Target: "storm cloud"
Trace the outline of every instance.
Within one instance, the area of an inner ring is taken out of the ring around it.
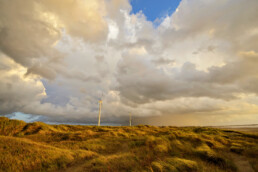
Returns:
[[[247,1],[241,0],[232,0],[222,1],[182,0],[175,12],[160,19],[160,25],[156,26],[152,22],[148,21],[142,12],[135,14],[130,13],[132,8],[129,1],[123,0],[64,0],[60,1],[42,0],[35,1],[29,0],[22,2],[18,0],[0,1],[0,114],[5,115],[18,112],[46,117],[51,121],[91,121],[95,119],[98,112],[98,100],[103,99],[103,116],[106,121],[127,121],[128,113],[132,113],[140,124],[160,117],[164,121],[176,118],[179,125],[190,125],[192,120],[195,125],[205,125],[210,117],[214,124],[226,124],[241,123],[241,119],[246,122],[258,122],[258,69],[258,2],[254,0]],[[167,125],[175,123],[163,122]],[[162,126],[162,122],[156,123]]]

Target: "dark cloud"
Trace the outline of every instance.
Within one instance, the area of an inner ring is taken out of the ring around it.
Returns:
[[[122,61],[118,64],[117,79],[119,84],[118,89],[123,97],[128,100],[135,103],[146,103],[159,100],[165,100],[172,99],[180,97],[205,97],[218,98],[227,100],[229,99],[236,98],[233,94],[243,91],[236,86],[231,83],[226,85],[224,84],[220,84],[215,79],[214,83],[209,81],[216,77],[214,76],[223,75],[223,67],[219,69],[217,74],[208,72],[200,71],[197,70],[194,64],[190,63],[185,63],[179,71],[175,71],[172,75],[168,75],[163,72],[150,63],[146,63],[141,57],[124,56]],[[230,75],[228,79],[232,79]]]
[[[175,62],[175,60],[168,59],[164,58],[159,58],[152,61],[157,65],[168,65],[173,66]]]
[[[217,1],[182,0],[176,12],[160,21],[160,27],[154,27],[152,22],[147,21],[143,13],[130,14],[131,7],[129,1],[125,0],[87,0],[83,1],[57,0],[34,1],[0,0],[0,114],[6,114],[18,111],[29,114],[40,115],[46,121],[95,121],[98,113],[98,102],[101,97],[103,101],[103,118],[107,121],[126,121],[129,111],[136,116],[147,117],[143,120],[148,121],[147,116],[160,116],[164,119],[173,119],[174,114],[178,120],[184,121],[183,116],[189,118],[185,123],[195,119],[191,114],[197,115],[200,121],[195,121],[196,124],[207,122],[210,116],[216,122],[230,121],[230,118],[243,119],[246,115],[250,119],[254,118],[258,111],[257,95],[258,91],[257,67],[258,63],[258,32],[257,28],[258,4],[256,0],[245,1],[241,0]],[[223,118],[216,118],[216,114],[224,115]]]

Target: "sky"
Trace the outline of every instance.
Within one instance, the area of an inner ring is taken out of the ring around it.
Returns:
[[[101,98],[103,102],[101,121],[106,124],[127,125],[130,112],[133,117],[133,124],[170,125],[217,125],[258,124],[258,19],[258,0],[225,0],[221,1],[211,0],[186,0],[178,1],[166,0],[162,1],[124,0],[50,0],[38,1],[0,0],[0,115],[31,122],[37,120],[50,123],[85,123],[92,124],[97,122],[98,112],[98,102]]]
[[[140,12],[140,11],[145,15],[147,20],[153,22],[158,21],[168,15],[170,15],[175,11],[179,4],[181,0],[161,0],[163,1],[157,0],[146,1],[142,0],[131,0],[130,3],[132,7],[131,13],[129,14],[136,14]]]

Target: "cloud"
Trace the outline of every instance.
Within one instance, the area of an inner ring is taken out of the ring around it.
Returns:
[[[31,103],[40,101],[40,100],[46,96],[45,89],[43,85],[40,81],[38,81],[37,77],[25,77],[24,75],[26,72],[26,68],[23,67],[7,57],[3,55],[0,56],[2,68],[1,69],[0,75],[1,81],[0,79],[1,84],[0,93],[0,104],[1,114],[6,114],[18,111],[28,104]]]
[[[15,112],[20,112],[47,117],[48,121],[95,121],[98,111],[98,101],[101,97],[103,101],[103,118],[107,121],[126,122],[129,112],[133,113],[139,122],[147,122],[157,116],[165,123],[174,117],[182,124],[191,124],[191,120],[197,125],[208,123],[210,118],[216,124],[235,123],[245,119],[254,119],[252,115],[258,112],[257,90],[258,38],[258,3],[254,0],[247,1],[239,0],[217,1],[183,0],[175,12],[169,16],[165,16],[158,27],[147,20],[143,13],[129,14],[132,8],[128,0],[77,0],[35,1],[29,0],[22,2],[15,0],[8,1],[0,0],[0,65],[1,75],[0,104],[1,114],[9,114]]]
[[[69,0],[59,0],[55,1],[49,0],[40,1],[39,6],[43,9],[44,13],[48,18],[52,18],[60,28],[64,28],[66,32],[70,35],[74,36],[87,42],[88,41],[96,42],[104,39],[107,37],[108,29],[107,22],[103,19],[106,15],[106,5],[104,0],[98,0],[94,1],[88,0],[83,1],[75,0],[77,1]]]
[[[104,19],[106,12],[105,1],[101,0],[95,1],[73,1],[69,0],[63,1],[35,1],[29,0],[24,3],[22,2],[13,0],[9,2],[5,1],[0,1],[1,5],[0,9],[1,13],[0,20],[0,50],[18,63],[28,68],[28,74],[32,73],[40,75],[45,78],[53,80],[59,71],[56,69],[62,62],[64,55],[55,47],[62,37],[63,34],[67,34],[84,41],[93,43],[96,42],[106,40],[108,29],[107,23]]]
[[[228,99],[237,98],[233,95],[238,92],[243,92],[236,85],[228,84],[218,84],[219,81],[212,83],[214,81],[210,81],[216,76],[223,75],[223,67],[218,69],[217,71],[213,70],[211,74],[211,72],[198,71],[193,63],[185,63],[181,68],[172,70],[169,75],[154,65],[147,61],[148,57],[143,58],[138,56],[124,56],[118,65],[117,80],[119,84],[117,88],[121,94],[121,96],[132,103],[142,104],[154,101],[161,100],[165,100],[172,99],[180,97],[207,97],[223,99],[227,100]],[[227,79],[231,79],[230,75]],[[223,78],[217,78],[222,80]]]
[[[60,39],[61,35],[60,31],[48,20],[46,20],[37,8],[37,2],[29,0],[25,2],[15,1],[1,1],[0,9],[1,13],[0,20],[0,50],[11,58],[16,62],[28,68],[30,72],[34,72],[37,74],[42,74],[46,67],[41,67],[36,69],[37,66],[41,66],[53,63],[53,61],[57,61],[61,58],[61,54],[57,50],[53,48],[54,44]],[[48,68],[49,74],[44,73],[43,75],[46,77],[52,78],[56,76],[53,68]]]
[[[175,61],[170,59],[166,59],[161,57],[161,58],[153,60],[153,62],[157,65],[162,65],[160,66],[165,65],[172,65],[173,66],[175,62]]]

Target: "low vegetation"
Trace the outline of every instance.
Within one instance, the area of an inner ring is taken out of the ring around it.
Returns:
[[[55,125],[48,125],[42,122],[28,123],[16,120],[10,120],[4,117],[0,117],[0,171],[101,171],[138,171],[163,172],[167,171],[176,172],[200,172],[198,171],[221,172],[226,171],[230,172],[239,171],[238,166],[234,160],[234,156],[239,156],[244,157],[254,171],[258,171],[258,135],[253,133],[252,134],[236,131],[211,128],[201,127],[157,127],[144,125],[129,127],[115,127],[105,126],[101,127],[93,126]]]

